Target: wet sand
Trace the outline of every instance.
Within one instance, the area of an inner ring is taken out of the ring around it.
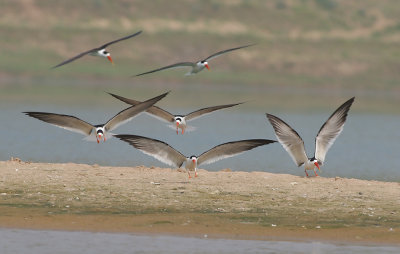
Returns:
[[[187,174],[174,169],[139,167],[104,167],[96,165],[74,164],[27,163],[17,160],[0,162],[0,227],[17,228],[94,231],[99,232],[124,232],[166,234],[231,238],[237,239],[284,240],[314,240],[392,244],[400,244],[400,183],[359,180],[355,179],[315,177],[306,178],[285,174],[274,174],[262,172],[232,172],[228,169],[218,172],[199,171],[199,177],[188,179]]]

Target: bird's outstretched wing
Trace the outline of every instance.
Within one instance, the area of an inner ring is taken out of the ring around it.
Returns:
[[[327,152],[343,129],[347,116],[349,110],[351,106],[354,101],[355,97],[353,97],[341,105],[328,119],[322,126],[317,135],[315,141],[315,157],[320,165],[324,164],[325,157]]]
[[[246,45],[238,47],[228,49],[217,52],[209,56],[202,61],[207,61],[217,57],[223,54],[236,50],[248,47],[255,45],[256,44],[248,44],[250,45]]]
[[[86,136],[90,135],[94,127],[94,126],[74,116],[58,114],[41,112],[22,112],[25,114],[29,116],[62,128],[85,135]]]
[[[209,107],[197,110],[186,115],[185,118],[187,121],[195,119],[205,115],[213,112],[214,111],[231,107],[242,104],[244,103],[242,102],[240,103],[239,103],[223,105]]]
[[[141,31],[139,31],[135,33],[121,38],[114,40],[103,45],[98,48],[101,49],[108,47],[108,46],[124,40],[126,40],[130,38],[134,37],[140,34],[141,33],[143,32]]]
[[[123,110],[117,114],[106,123],[104,127],[108,131],[110,131],[127,122],[131,120],[140,113],[146,110],[160,100],[166,96],[169,92],[163,94],[148,100],[140,103],[134,106],[132,106],[124,110]]]
[[[281,119],[275,116],[270,114],[266,114],[269,121],[273,127],[278,140],[289,154],[297,166],[300,166],[308,160],[307,156],[305,151],[304,142],[297,132]]]
[[[153,70],[146,72],[135,75],[133,76],[141,76],[147,74],[153,73],[159,71],[167,69],[175,68],[186,67],[192,67],[192,69],[195,65],[195,63],[189,62],[180,62],[178,63],[172,64],[164,67]]]
[[[134,135],[128,135],[122,134],[124,135],[113,135],[117,138],[128,143],[139,150],[148,155],[153,157],[158,160],[168,165],[180,168],[186,159],[186,157],[172,147],[166,143],[158,140]]]
[[[169,122],[173,122],[174,120],[174,115],[173,115],[167,111],[156,106],[152,106],[146,110],[146,113],[150,114],[150,115],[155,117],[163,121]],[[108,93],[112,96],[128,104],[132,105],[136,105],[140,103],[142,102],[136,100],[130,99],[117,95],[110,93]]]
[[[52,67],[51,69],[57,68],[64,65],[69,63],[82,57],[88,54],[98,50],[98,48],[93,48],[95,49],[91,49],[81,53],[57,65]]]
[[[205,152],[198,157],[197,163],[198,165],[203,164],[207,164],[226,158],[231,157],[260,146],[276,142],[276,141],[264,139],[251,139],[247,140],[235,141],[226,143],[216,146]]]

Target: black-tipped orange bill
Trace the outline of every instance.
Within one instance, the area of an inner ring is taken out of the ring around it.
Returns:
[[[210,69],[208,64],[205,64],[205,66],[209,71]]]
[[[314,164],[318,169],[320,172],[320,168],[318,162],[314,162]]]
[[[107,56],[108,60],[113,64],[114,64],[112,59],[111,56]]]

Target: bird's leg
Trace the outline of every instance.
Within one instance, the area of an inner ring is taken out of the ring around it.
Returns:
[[[190,172],[188,171],[187,170],[189,179],[191,178]]]
[[[195,168],[195,177],[198,177],[197,170],[197,168]]]
[[[305,168],[305,173],[308,178],[309,176],[306,169]]]
[[[314,170],[315,176],[319,176],[316,171],[314,168]]]
[[[97,138],[96,138],[98,145],[100,142],[98,138]]]
[[[176,130],[177,136],[179,133],[178,128],[177,126]]]
[[[182,132],[180,133],[184,134],[184,128],[182,128]]]

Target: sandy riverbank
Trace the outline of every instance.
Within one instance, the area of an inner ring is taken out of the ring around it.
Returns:
[[[346,241],[400,244],[400,183],[372,181],[353,179],[316,177],[308,178],[282,174],[274,174],[262,172],[211,172],[200,170],[198,178],[188,180],[187,174],[173,169],[138,167],[104,167],[96,165],[72,164],[25,163],[17,160],[0,162],[0,227],[118,232],[155,233],[233,238],[238,239],[317,239],[333,241]]]

